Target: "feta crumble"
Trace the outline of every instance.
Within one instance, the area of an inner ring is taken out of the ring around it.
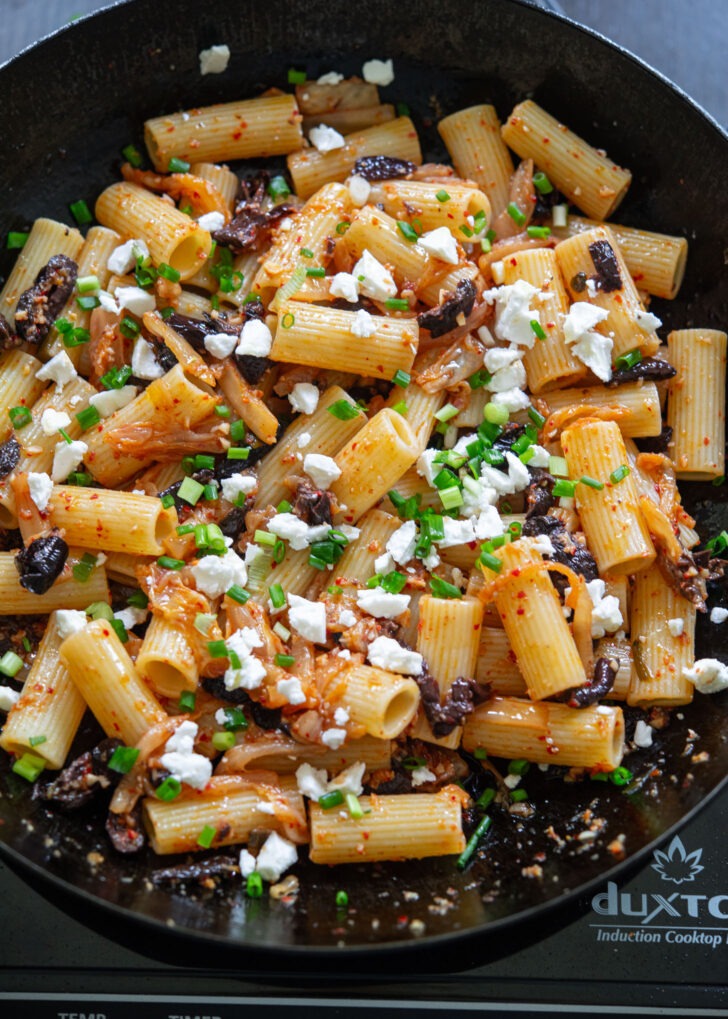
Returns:
[[[611,595],[605,595],[605,582],[599,578],[587,583],[586,587],[592,602],[592,625],[591,634],[594,639],[604,637],[606,633],[612,633],[618,630],[623,624],[623,620],[618,597]]]
[[[372,59],[363,63],[362,76],[366,82],[380,86],[385,87],[394,81],[393,60],[389,59],[383,61],[378,59]]]
[[[239,341],[240,337],[238,335],[221,332],[205,336],[204,341],[204,346],[207,352],[216,358],[221,360],[231,355]]]
[[[102,418],[108,417],[131,402],[137,396],[137,388],[132,385],[127,385],[115,390],[110,390],[96,393],[90,396],[89,400],[89,404],[94,407]]]
[[[323,644],[326,640],[326,612],[324,603],[312,601],[294,594],[288,594],[289,608],[288,618],[291,628],[304,638],[314,643]]]
[[[371,191],[371,184],[366,178],[358,174],[353,174],[347,181],[347,185],[352,202],[355,206],[360,207],[364,206],[368,201]]]
[[[210,598],[218,597],[226,592],[231,586],[236,585],[244,586],[247,581],[247,569],[245,563],[236,553],[229,549],[224,556],[205,556],[189,568],[195,583],[196,589]]]
[[[295,551],[299,551],[307,547],[314,542],[324,540],[331,529],[330,525],[326,524],[310,526],[293,513],[280,513],[269,519],[267,527],[268,531],[285,540],[289,541],[291,548]]]
[[[288,703],[295,706],[305,703],[306,699],[300,680],[296,677],[292,677],[288,679],[279,680],[277,683],[277,692],[286,699]]]
[[[317,407],[320,395],[317,387],[310,383],[296,383],[288,397],[292,410],[298,412],[308,415],[313,414]]]
[[[344,76],[337,72],[328,72],[320,76],[317,80],[317,84],[322,85],[336,85],[344,80]]]
[[[73,634],[85,628],[87,624],[87,617],[85,612],[77,610],[57,610],[55,616],[56,625],[59,637],[62,641]]]
[[[55,383],[59,392],[73,379],[77,377],[77,373],[73,363],[65,351],[60,351],[45,364],[35,373],[35,377],[42,381],[51,381]]]
[[[422,655],[416,652],[405,648],[392,638],[384,636],[379,636],[369,644],[367,655],[369,662],[374,666],[388,671],[406,675],[418,675],[422,674],[423,660]]]
[[[64,440],[56,444],[51,473],[51,480],[56,483],[64,481],[81,463],[88,450],[87,443],[76,439],[69,444]]]
[[[635,321],[639,328],[645,332],[652,333],[662,326],[662,321],[657,316],[650,312],[639,309],[635,314]]]
[[[295,772],[298,788],[300,794],[316,802],[328,791],[328,784],[327,773],[325,769],[317,769],[308,763],[302,763]]]
[[[457,265],[459,261],[456,241],[448,227],[443,226],[422,234],[417,244],[429,254],[440,260],[452,265]]]
[[[385,618],[394,619],[403,613],[408,607],[411,599],[409,595],[397,594],[392,594],[384,591],[380,588],[358,590],[356,596],[358,606],[369,614],[378,618]]]
[[[483,299],[496,305],[495,337],[531,349],[534,345],[536,338],[530,323],[536,315],[529,307],[539,290],[524,280],[518,280],[512,284],[491,289],[483,293]]]
[[[651,726],[642,720],[638,720],[636,724],[633,739],[636,746],[640,748],[647,748],[651,746],[653,742],[653,730]]]
[[[386,551],[391,557],[394,563],[404,565],[413,558],[417,541],[417,527],[415,521],[408,521],[390,535],[386,543]]]
[[[358,282],[361,293],[374,300],[383,301],[396,296],[397,288],[393,278],[389,271],[365,248],[361,257],[353,268],[352,273]]]
[[[142,239],[131,239],[118,246],[112,251],[107,260],[107,269],[115,275],[124,276],[134,268],[137,258],[146,259],[149,255],[149,248]]]
[[[351,326],[350,330],[352,334],[360,338],[368,338],[373,335],[376,330],[376,326],[375,321],[372,315],[364,309],[359,309],[356,314]]]
[[[684,619],[678,617],[667,619],[667,626],[672,636],[676,638],[680,637],[684,631]]]
[[[212,763],[208,758],[194,752],[194,742],[198,732],[197,723],[187,720],[180,724],[175,732],[166,742],[164,752],[160,758],[160,765],[179,781],[197,789],[204,789],[212,775]]]
[[[728,617],[728,609],[716,606],[711,609],[710,616],[710,622],[714,624],[723,624]]]
[[[413,769],[411,773],[411,778],[412,786],[415,788],[426,783],[436,781],[436,776],[427,766],[420,766]]]
[[[131,366],[133,375],[144,380],[153,380],[161,377],[165,374],[162,367],[156,360],[152,346],[143,337],[139,337],[136,341],[133,349]]]
[[[30,497],[40,512],[45,512],[53,489],[53,482],[47,473],[28,472],[27,477]]]
[[[223,73],[227,69],[231,54],[229,47],[226,44],[214,45],[199,52],[199,60],[200,74],[202,75]]]
[[[359,287],[357,279],[352,273],[340,272],[332,276],[329,287],[329,292],[331,296],[341,298],[351,303],[356,303],[359,298]]]
[[[58,411],[49,406],[43,413],[41,417],[41,429],[46,436],[50,436],[57,432],[61,428],[67,428],[71,423],[71,419],[69,415],[63,411]]]
[[[303,468],[319,489],[325,490],[340,477],[342,472],[332,457],[323,454],[312,453],[304,455]]]
[[[156,301],[154,295],[149,293],[141,288],[136,286],[118,287],[114,295],[120,310],[126,309],[136,316],[141,317],[148,312],[153,312],[156,307]]]
[[[223,499],[235,504],[240,495],[246,496],[252,493],[257,487],[258,482],[256,476],[239,473],[227,478],[222,479],[221,484]]]
[[[573,303],[564,321],[564,337],[566,342],[572,345],[572,353],[588,367],[597,377],[606,382],[611,379],[612,371],[611,365],[613,342],[611,338],[600,333],[592,331],[596,325],[608,318],[608,311],[583,301]]]
[[[208,232],[213,233],[221,229],[225,224],[225,217],[221,212],[213,211],[204,214],[199,217],[197,221],[200,227]]]
[[[263,880],[273,883],[278,881],[284,872],[297,862],[298,857],[295,845],[275,832],[271,832],[257,855],[255,868]]]
[[[728,667],[718,660],[709,658],[696,661],[693,668],[683,667],[682,676],[694,685],[698,691],[704,694],[711,694],[720,692],[728,688]]]
[[[272,335],[268,327],[264,322],[257,319],[249,319],[243,326],[235,353],[239,355],[246,355],[260,357],[265,357],[269,355],[272,347]]]
[[[314,147],[322,154],[344,147],[346,143],[345,138],[335,129],[326,125],[322,124],[312,128],[309,132],[309,140]]]
[[[321,742],[325,745],[334,750],[339,749],[346,740],[347,732],[344,728],[332,728],[325,731],[321,734]]]

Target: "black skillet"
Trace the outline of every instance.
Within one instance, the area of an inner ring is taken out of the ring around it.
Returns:
[[[728,320],[723,279],[728,196],[723,177],[728,149],[727,136],[680,92],[625,52],[582,28],[517,0],[369,1],[362,9],[329,0],[282,0],[206,5],[186,0],[134,0],[82,20],[19,56],[0,71],[0,136],[3,140],[3,187],[0,193],[0,229],[23,230],[38,214],[68,219],[68,203],[83,197],[88,203],[117,176],[122,146],[141,141],[143,119],[168,111],[256,94],[269,85],[285,87],[287,68],[305,69],[311,78],[331,70],[358,74],[364,59],[393,56],[397,77],[382,98],[409,105],[429,158],[446,157],[433,125],[439,117],[475,102],[492,102],[504,117],[515,102],[529,95],[635,173],[618,221],[688,236],[691,244],[685,282],[678,300],[653,304],[666,327],[698,325],[723,328]],[[186,894],[151,888],[148,878],[159,860],[114,855],[94,814],[74,820],[31,803],[27,784],[0,764],[0,848],[5,859],[34,885],[114,938],[145,923],[149,953],[164,953],[171,929],[191,937],[191,957],[212,964],[240,946],[278,964],[309,966],[315,957],[345,946],[346,964],[369,964],[396,948],[416,947],[441,964],[467,966],[540,936],[571,915],[590,890],[635,864],[716,792],[728,770],[728,699],[698,696],[656,740],[654,747],[626,758],[638,781],[632,793],[594,781],[565,785],[558,776],[532,770],[526,783],[537,814],[528,820],[497,812],[481,857],[462,875],[451,858],[375,866],[326,869],[300,864],[301,893],[294,903],[246,899],[235,880],[215,893],[192,888]],[[689,499],[710,534],[728,524],[720,489],[694,486]],[[223,75],[198,76],[198,51],[224,41],[234,54]],[[701,619],[699,653],[721,655],[722,631]],[[593,841],[578,839],[586,809],[605,823]],[[607,846],[623,834],[626,858],[618,867]],[[348,891],[350,908],[338,912],[333,900],[338,889]],[[88,862],[92,849],[104,855],[103,865]],[[180,962],[183,946],[174,938],[173,957]],[[542,876],[522,875],[537,863]],[[91,725],[80,740],[94,740]]]

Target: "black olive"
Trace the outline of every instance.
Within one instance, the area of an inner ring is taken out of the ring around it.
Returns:
[[[48,591],[63,569],[69,553],[68,544],[56,533],[33,540],[26,548],[18,552],[15,558],[15,564],[19,574],[21,586],[34,594],[41,595]]]

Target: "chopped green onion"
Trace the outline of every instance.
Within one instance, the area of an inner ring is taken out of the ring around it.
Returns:
[[[142,609],[147,608],[149,600],[146,594],[140,589],[138,589],[130,594],[127,599],[127,604]]]
[[[408,300],[397,298],[390,298],[384,301],[386,309],[393,311],[400,311],[405,312],[411,309]]]
[[[157,559],[157,564],[165,569],[176,570],[181,570],[185,565],[185,561],[167,556],[162,556]]]
[[[725,480],[725,475],[720,475],[712,480],[711,484],[715,487],[719,487],[724,484]]]
[[[7,650],[0,659],[0,673],[9,677],[14,677],[23,666],[23,660],[14,652]]]
[[[198,613],[195,617],[193,627],[200,633],[206,636],[211,626],[216,620],[217,616],[207,613]]]
[[[522,525],[520,521],[514,521],[509,524],[508,528],[508,532],[511,537],[511,541],[514,541],[521,537],[522,531]]]
[[[549,237],[551,233],[549,226],[528,226],[526,231],[528,236],[533,239],[545,239]]]
[[[58,432],[67,444],[71,444],[73,440],[71,438],[67,432],[64,428],[58,428]]]
[[[588,476],[584,476],[579,479],[579,483],[580,483],[596,490],[601,490],[605,487],[603,482],[597,480]]]
[[[518,456],[522,463],[527,464],[532,460],[536,452],[533,446],[530,446]]]
[[[247,729],[248,725],[247,719],[241,708],[235,707],[227,707],[223,709],[225,718],[223,725],[226,730],[232,732],[241,731]]]
[[[509,413],[507,408],[500,404],[490,402],[484,406],[483,415],[486,422],[501,426],[506,424],[509,419]]]
[[[79,200],[70,204],[69,207],[71,213],[79,226],[87,225],[93,221],[93,217],[86,202],[83,200]]]
[[[392,594],[398,594],[403,590],[407,582],[407,576],[395,570],[382,576],[379,581],[379,584],[385,592]]]
[[[261,876],[258,872],[254,871],[247,877],[246,884],[246,894],[251,898],[261,898],[263,894],[263,882]]]
[[[532,330],[536,336],[539,340],[546,340],[546,333],[538,320],[535,319],[530,321],[530,326]]]
[[[214,413],[218,416],[222,418],[226,418],[230,417],[231,411],[229,407],[225,405],[217,405],[214,409]]]
[[[239,604],[244,605],[250,599],[251,595],[243,588],[239,585],[232,585],[226,592],[227,596]]]
[[[99,298],[95,296],[80,296],[76,298],[76,305],[83,310],[91,310],[99,306],[100,304]]]
[[[218,830],[213,825],[205,825],[198,836],[196,841],[198,845],[204,848],[210,848]]]
[[[617,357],[615,365],[618,370],[627,370],[642,362],[642,355],[640,349],[635,349]]]
[[[621,787],[627,785],[633,781],[633,774],[627,767],[620,766],[613,770],[609,775],[609,779],[613,784]]]
[[[346,891],[342,890],[337,890],[335,897],[335,903],[338,908],[344,908],[348,906],[349,899]]]
[[[441,422],[446,422],[458,415],[459,411],[457,407],[450,403],[447,403],[439,410],[434,415],[435,419]]]
[[[277,583],[275,583],[268,588],[270,600],[274,608],[277,609],[283,608],[287,602],[285,593],[281,585]]]
[[[560,479],[553,485],[552,494],[555,497],[560,497],[573,498],[574,496],[576,483],[565,479]]]
[[[282,563],[286,555],[286,546],[283,540],[278,539],[273,547],[273,559],[276,564]]]
[[[450,195],[446,190],[442,189],[435,193],[435,196],[438,202],[444,203],[450,200]]]
[[[630,470],[629,466],[622,464],[613,471],[610,475],[610,480],[613,484],[617,484],[626,478],[630,474]]]
[[[212,739],[211,741],[214,748],[222,752],[229,750],[235,745],[235,734],[231,731],[226,731],[224,732],[217,732],[212,735]]]
[[[282,328],[289,329],[294,325],[295,321],[295,317],[292,313],[288,312],[283,317],[281,321]]]
[[[481,209],[474,215],[473,222],[474,233],[477,234],[481,233],[486,224],[486,212]]]
[[[72,566],[72,573],[75,579],[81,583],[87,582],[96,564],[96,557],[88,553],[84,553],[79,561]]]
[[[351,420],[359,416],[360,410],[357,406],[345,399],[340,399],[327,408],[329,413],[338,419],[344,421]]]
[[[511,449],[514,454],[519,455],[525,451],[531,444],[531,440],[527,434],[523,434],[512,443]]]
[[[321,267],[311,267],[306,269],[306,276],[313,278],[323,278],[326,276],[326,272],[325,268]]]
[[[168,494],[163,495],[160,500],[163,508],[167,509],[172,507],[175,503],[174,496],[170,493],[166,493]]]
[[[476,390],[485,386],[491,381],[492,375],[484,368],[477,371],[467,379],[469,385],[472,390]]]
[[[28,240],[29,234],[28,232],[16,232],[12,231],[8,233],[7,238],[6,246],[8,250],[18,250],[23,248]]]
[[[25,753],[15,761],[12,767],[12,771],[30,782],[34,782],[42,772],[46,766],[46,762],[43,758],[33,754]]]
[[[211,482],[204,486],[203,494],[204,500],[213,501],[217,499],[219,494],[217,484],[216,482]]]
[[[327,588],[328,593],[333,596],[337,596],[343,594],[343,588],[338,585],[332,585]]]
[[[396,385],[405,388],[410,384],[411,378],[410,374],[401,369],[398,369],[392,379],[392,382]]]
[[[569,471],[565,457],[550,456],[548,470],[553,476],[560,477],[568,477]]]
[[[540,194],[547,194],[552,193],[554,189],[553,185],[545,173],[540,170],[533,175],[533,184]]]
[[[120,619],[112,618],[109,622],[109,624],[122,644],[128,642],[128,633],[123,623]]]
[[[17,430],[21,429],[31,422],[32,418],[32,414],[29,408],[25,406],[17,406],[9,409],[8,413],[13,427]]]
[[[392,411],[393,410],[403,416],[406,416],[408,412],[408,404],[404,401],[399,401],[392,406]]]
[[[91,482],[93,480],[91,475],[85,472],[73,472],[66,480],[66,484],[82,487],[88,486]]]
[[[520,759],[514,759],[509,762],[508,767],[508,774],[513,775],[523,776],[528,773],[531,764],[524,758]]]
[[[363,818],[364,814],[359,800],[357,796],[351,792],[345,794],[345,801],[351,818],[357,820]]]
[[[289,640],[291,636],[291,632],[279,621],[274,624],[273,629],[272,627],[274,633],[278,636],[285,642]]]
[[[438,598],[449,599],[455,598],[462,599],[462,593],[459,588],[437,576],[430,577],[430,588],[434,597]]]
[[[273,547],[277,540],[277,536],[269,532],[262,530],[256,530],[254,534],[254,541],[258,544],[264,546]]]
[[[508,214],[518,226],[523,226],[526,221],[526,215],[521,210],[515,202],[510,202],[506,210]]]
[[[165,802],[169,802],[177,798],[180,794],[182,790],[180,781],[175,777],[170,775],[159,785],[155,791],[155,796],[159,799]]]
[[[307,79],[306,72],[297,70],[292,68],[287,71],[287,80],[289,84],[304,84]]]
[[[109,622],[115,617],[112,608],[108,603],[99,601],[90,604],[85,610],[86,614],[90,616],[93,620],[104,619]]]
[[[196,695],[194,691],[183,691],[180,695],[178,703],[180,710],[185,711],[190,711],[194,710],[196,701]]]
[[[274,664],[282,668],[289,668],[295,664],[295,656],[279,653],[274,656]]]
[[[132,369],[130,365],[124,365],[119,368],[114,368],[101,377],[100,381],[107,390],[117,390],[123,388],[127,381],[132,375]]]
[[[497,792],[492,788],[487,788],[476,801],[476,806],[483,810],[487,810],[495,798]]]
[[[459,507],[464,504],[464,498],[461,490],[458,486],[454,486],[445,489],[439,490],[439,496],[443,507],[447,510],[451,510]]]
[[[167,169],[169,173],[187,173],[190,168],[190,163],[177,157],[173,157],[169,160]]]
[[[224,658],[229,656],[229,650],[224,640],[220,639],[221,640],[212,641],[208,642],[207,647],[208,654],[213,658]]]
[[[329,810],[344,803],[344,795],[341,790],[337,789],[323,794],[318,801],[319,806],[324,810]]]
[[[100,289],[100,284],[97,275],[90,275],[83,277],[78,277],[76,281],[76,289],[79,294],[86,294],[91,293]]]
[[[80,426],[84,431],[100,423],[101,417],[95,406],[90,406],[75,415]]]
[[[177,497],[191,505],[196,505],[203,494],[204,490],[204,486],[188,475],[182,481],[177,493]]]
[[[31,644],[28,638],[27,637],[23,637],[22,641],[23,647],[26,652],[30,652],[31,650]]]
[[[247,460],[250,454],[250,447],[230,447],[227,451],[226,459],[234,460]]]
[[[138,759],[140,751],[137,747],[120,746],[116,747],[109,759],[107,767],[116,772],[122,774],[127,774],[132,768]]]
[[[409,106],[405,103],[399,101],[396,105],[397,116],[409,117],[411,113]]]
[[[135,168],[141,167],[143,161],[143,157],[137,148],[133,144],[129,144],[121,150],[122,154],[127,162]]]
[[[464,870],[469,862],[474,853],[481,838],[485,835],[492,823],[490,815],[486,814],[467,843],[465,849],[458,858],[456,865],[458,870]]]
[[[37,735],[29,738],[29,746],[33,747],[41,745],[47,741],[47,736],[43,735]]]
[[[415,243],[418,239],[418,235],[414,228],[408,223],[399,219],[397,222],[397,227],[402,235],[406,240]]]
[[[512,803],[525,802],[528,798],[528,794],[526,790],[521,788],[517,788],[510,792],[510,799]]]
[[[158,275],[162,277],[170,282],[175,283],[179,282],[181,278],[180,272],[165,262],[161,262],[157,268]]]
[[[479,560],[482,565],[494,572],[499,573],[502,568],[502,562],[500,559],[489,552],[482,551]]]
[[[350,223],[345,221],[341,221],[335,226],[335,231],[337,235],[342,236],[347,232],[350,226]]]
[[[176,533],[180,536],[184,536],[190,534],[194,534],[195,530],[195,525],[191,524],[187,525],[179,525],[176,529]]]
[[[275,199],[287,197],[292,193],[285,178],[281,174],[273,177],[268,185],[267,190],[268,194]]]
[[[473,751],[473,755],[476,759],[481,760],[487,759],[487,750],[482,747],[478,747]]]

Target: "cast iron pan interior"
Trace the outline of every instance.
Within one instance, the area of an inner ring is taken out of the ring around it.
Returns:
[[[0,229],[22,230],[39,214],[69,220],[67,204],[82,197],[89,203],[117,176],[122,146],[141,141],[144,118],[181,108],[254,95],[267,85],[285,87],[288,67],[304,68],[312,78],[331,70],[358,74],[365,58],[394,56],[397,77],[382,98],[409,104],[429,158],[446,158],[433,124],[441,116],[472,103],[492,102],[505,117],[515,102],[529,95],[636,174],[618,221],[690,237],[687,275],[678,301],[653,304],[665,325],[725,327],[724,249],[728,202],[723,173],[728,151],[726,136],[685,97],[625,52],[571,23],[515,0],[442,0],[438,2],[371,0],[357,17],[349,4],[320,0],[271,0],[209,6],[186,0],[133,0],[74,24],[7,64],[0,73],[0,135],[4,143],[3,187],[0,193]],[[92,900],[118,912],[106,931],[111,937],[124,916],[180,931],[211,944],[287,952],[288,961],[347,946],[347,962],[382,948],[425,947],[442,952],[464,933],[478,933],[490,956],[502,950],[515,923],[520,939],[544,930],[554,905],[575,904],[577,895],[615,875],[614,860],[606,846],[623,833],[628,867],[714,793],[728,770],[728,700],[697,696],[648,750],[632,754],[625,761],[641,780],[630,796],[602,783],[565,784],[556,776],[533,769],[526,784],[538,811],[529,821],[498,813],[482,857],[461,875],[450,858],[359,868],[322,869],[300,864],[301,892],[294,904],[245,898],[237,881],[218,892],[171,893],[153,889],[147,879],[157,860],[114,856],[94,815],[74,820],[31,804],[28,786],[2,763],[0,774],[0,833],[4,855],[38,887],[47,879],[67,893],[71,885],[80,906]],[[710,534],[728,524],[718,488],[693,486],[691,500]],[[224,75],[198,76],[200,49],[225,41],[234,55]],[[721,630],[701,620],[699,653],[721,655]],[[586,809],[605,822],[593,841],[578,839]],[[333,904],[337,888],[348,891],[350,908],[340,913]],[[106,862],[94,868],[87,858],[92,849],[102,853]],[[522,869],[540,865],[543,876],[523,877]],[[709,759],[695,764],[691,755],[705,751]]]

